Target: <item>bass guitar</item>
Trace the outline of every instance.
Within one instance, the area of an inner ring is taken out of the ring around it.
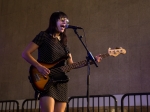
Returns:
[[[44,77],[43,76],[37,69],[37,68],[32,65],[30,66],[29,73],[29,77],[30,83],[31,83],[33,87],[36,92],[41,92],[39,93],[46,91],[50,85],[50,84],[59,82],[60,83],[64,83],[69,81],[69,80],[68,76],[64,74],[66,72],[70,71],[70,70],[83,67],[87,65],[87,60],[85,60],[71,64],[63,66],[57,67],[56,66],[60,63],[66,59],[62,59],[56,62],[51,64],[41,63],[39,63],[46,67],[51,71],[46,78]],[[103,58],[110,56],[116,57],[117,56],[120,54],[126,54],[126,50],[122,48],[114,49],[109,48],[108,51],[109,52],[105,54],[101,54],[100,57]],[[93,64],[92,62],[91,64]],[[60,73],[61,71],[62,73]],[[60,74],[62,75],[59,75]]]

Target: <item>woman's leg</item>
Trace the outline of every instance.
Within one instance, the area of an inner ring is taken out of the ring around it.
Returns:
[[[54,108],[54,112],[65,112],[66,104],[66,102],[60,102],[56,101],[55,104]]]
[[[51,97],[45,96],[40,98],[40,102],[41,112],[54,112],[54,110],[55,100]]]

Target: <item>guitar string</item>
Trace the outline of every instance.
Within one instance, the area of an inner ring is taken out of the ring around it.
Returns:
[[[87,60],[84,60],[76,63],[70,64],[72,65],[67,65],[52,69],[54,70],[55,69],[57,72],[57,69],[61,69],[63,72],[67,72],[71,70],[72,69],[76,68],[81,67],[87,64]],[[101,55],[102,58],[104,58],[110,55],[108,53],[106,54]]]

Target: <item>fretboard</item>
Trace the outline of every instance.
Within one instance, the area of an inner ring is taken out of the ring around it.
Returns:
[[[87,66],[87,60],[82,60],[84,61],[80,61],[69,65],[66,65],[59,68],[64,72],[67,72],[71,70],[72,69],[80,68],[86,66]],[[107,52],[106,54],[103,54],[99,57],[103,58],[107,58],[106,57],[110,56]],[[89,63],[92,64],[93,64],[93,62]]]

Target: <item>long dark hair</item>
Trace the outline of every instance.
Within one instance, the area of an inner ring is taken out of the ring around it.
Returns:
[[[50,17],[49,21],[49,25],[47,29],[46,30],[47,33],[53,35],[57,32],[57,23],[58,19],[63,18],[68,18],[66,14],[64,12],[59,11],[52,13],[52,15]],[[67,43],[67,41],[66,30],[62,33],[60,33],[61,40],[62,44],[66,45]]]

